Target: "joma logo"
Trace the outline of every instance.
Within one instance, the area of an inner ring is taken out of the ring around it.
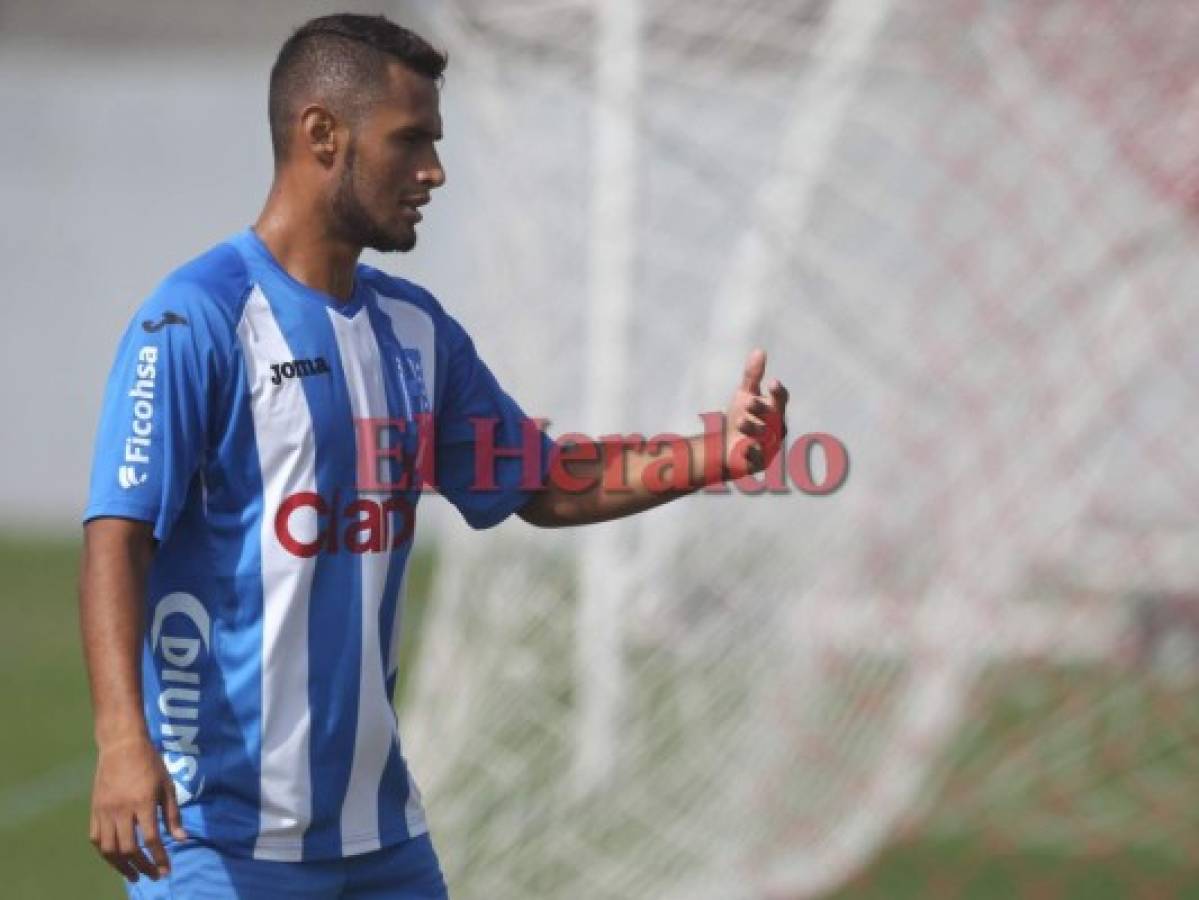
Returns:
[[[275,363],[270,366],[272,373],[271,383],[277,385],[281,384],[283,380],[299,377],[306,377],[323,374],[328,374],[330,370],[328,363],[323,357],[317,357],[313,359],[298,359],[281,363]]]

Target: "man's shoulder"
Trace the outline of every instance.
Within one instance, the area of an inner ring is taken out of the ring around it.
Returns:
[[[236,338],[236,331],[244,306],[253,286],[243,258],[235,246],[227,241],[209,249],[170,272],[155,288],[136,311],[132,327],[140,327],[149,333],[175,334],[179,329],[170,329],[170,325],[181,326],[183,332],[204,344],[230,345]]]
[[[437,322],[447,317],[444,309],[430,291],[416,283],[361,263],[358,268],[360,276],[375,292],[382,302],[388,301],[404,303],[423,311]]]
[[[181,265],[167,275],[156,289],[154,296],[173,297],[184,303],[214,304],[231,312],[243,304],[253,285],[252,279],[243,256],[231,241],[224,241]]]

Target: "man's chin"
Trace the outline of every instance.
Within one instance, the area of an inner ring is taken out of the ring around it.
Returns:
[[[407,234],[397,235],[380,236],[366,246],[381,253],[407,252],[413,249],[417,241],[417,237],[414,231]]]

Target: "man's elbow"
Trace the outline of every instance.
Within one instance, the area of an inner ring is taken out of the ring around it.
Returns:
[[[542,491],[532,495],[529,501],[520,508],[517,514],[528,524],[541,528],[560,528],[578,523],[574,507],[573,498],[558,496],[548,491]]]
[[[83,567],[85,571],[98,560],[109,562],[114,559],[128,560],[137,569],[148,569],[157,548],[157,542],[154,537],[152,523],[117,517],[99,517],[89,521],[84,527]]]

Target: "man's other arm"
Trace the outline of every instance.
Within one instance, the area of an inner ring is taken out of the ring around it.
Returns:
[[[172,780],[151,741],[144,716],[140,665],[144,628],[144,603],[147,575],[156,548],[151,523],[119,518],[95,518],[86,525],[80,581],[80,618],[83,647],[91,691],[98,756],[93,791],[89,839],[109,864],[133,883],[143,873],[154,881],[169,871],[169,861],[159,834],[159,808],[175,839],[185,840]],[[139,829],[152,858],[148,858],[136,843],[135,824]]]

